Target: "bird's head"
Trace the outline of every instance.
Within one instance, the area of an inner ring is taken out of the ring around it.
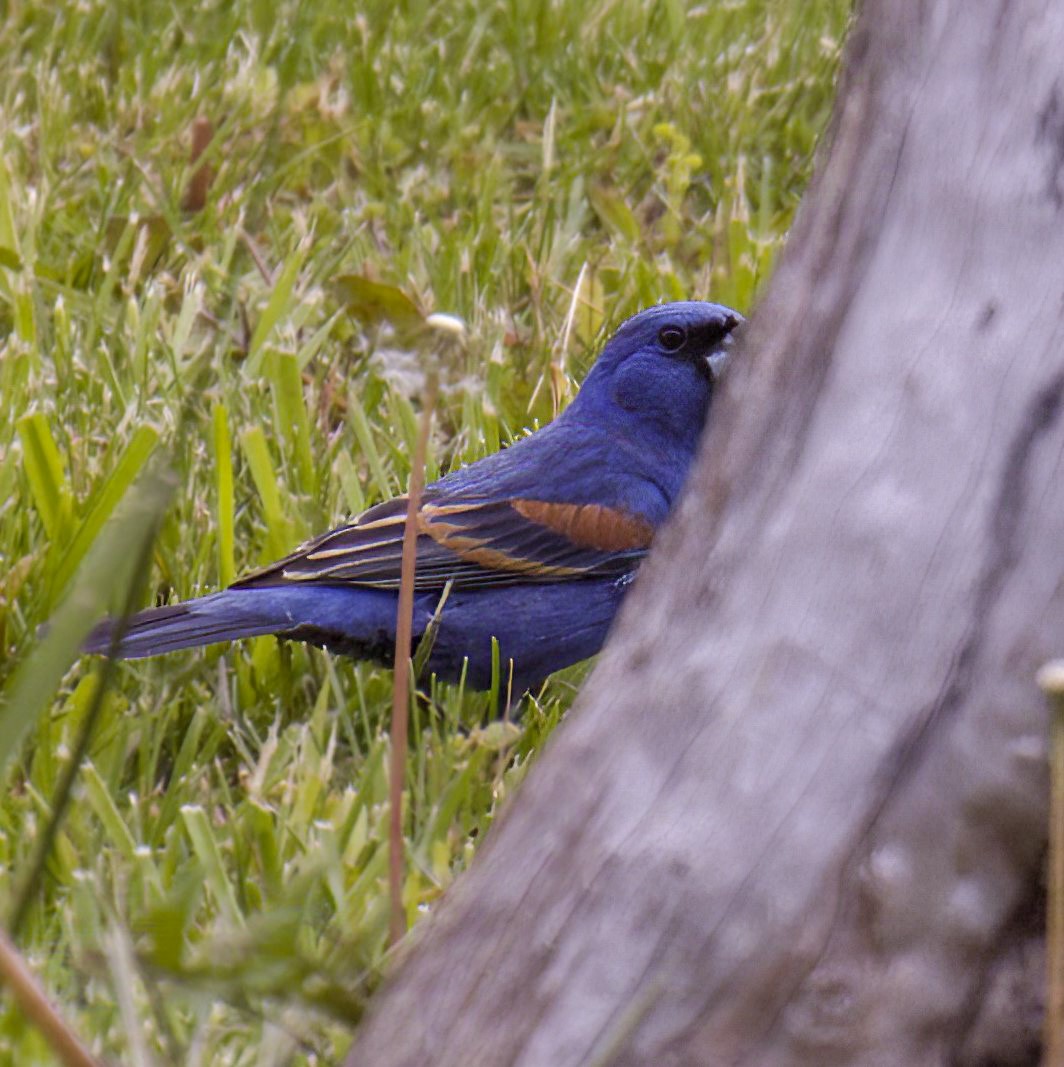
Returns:
[[[626,320],[608,341],[569,410],[577,417],[587,416],[606,426],[623,430],[627,436],[655,433],[693,446],[703,429],[714,387],[726,361],[734,329],[744,320],[740,314],[722,305],[696,300],[655,305]]]

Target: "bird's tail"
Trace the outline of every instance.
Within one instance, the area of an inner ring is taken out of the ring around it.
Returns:
[[[394,634],[395,616],[395,596],[382,591],[323,586],[313,588],[295,587],[235,588],[169,606],[144,610],[129,618],[114,652],[119,658],[134,659],[226,641],[271,634],[300,639],[373,656],[376,644],[387,639],[389,629]],[[116,620],[108,619],[97,625],[82,647],[87,653],[111,653]]]
[[[290,615],[279,612],[268,597],[259,602],[247,595],[249,591],[227,591],[176,604],[142,611],[129,618],[115,653],[121,658],[141,658],[192,647],[278,632],[291,624]],[[117,619],[107,619],[95,627],[85,642],[84,652],[110,653]]]

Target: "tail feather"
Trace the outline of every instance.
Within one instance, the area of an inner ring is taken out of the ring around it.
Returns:
[[[292,626],[291,614],[274,610],[268,599],[263,604],[249,603],[246,597],[232,598],[228,591],[174,605],[144,610],[129,618],[116,651],[118,658],[136,659],[199,646],[280,632]],[[95,627],[84,644],[84,652],[106,654],[110,652],[117,620],[107,619]]]
[[[316,584],[313,588],[305,586],[235,588],[169,606],[144,610],[129,618],[114,653],[118,658],[135,659],[209,644],[271,634],[315,643],[357,656],[380,658],[394,643],[397,595],[391,591]],[[108,618],[91,632],[82,649],[90,653],[110,654],[116,621]],[[422,633],[432,613],[433,604],[421,597],[415,602],[414,637]]]

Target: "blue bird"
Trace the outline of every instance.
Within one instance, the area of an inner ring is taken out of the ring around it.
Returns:
[[[680,496],[705,423],[715,384],[741,316],[725,306],[703,302],[679,302],[651,307],[625,321],[608,341],[571,405],[548,426],[425,487],[419,510],[413,626],[414,643],[424,637],[443,598],[426,666],[444,680],[457,681],[465,669],[467,685],[486,690],[492,683],[492,637],[498,641],[503,683],[516,695],[538,685],[553,672],[597,653],[651,540]],[[222,592],[132,615],[115,652],[121,658],[138,658],[190,647],[265,634],[312,643],[349,656],[388,663],[393,658],[406,497],[401,496],[368,509],[352,521],[306,543],[288,557],[238,580]],[[109,653],[114,622],[106,619],[89,635],[86,652]]]

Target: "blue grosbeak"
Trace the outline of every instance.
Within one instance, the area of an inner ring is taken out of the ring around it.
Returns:
[[[683,302],[650,307],[626,321],[609,340],[573,402],[552,424],[426,487],[419,510],[413,626],[415,642],[424,636],[446,590],[426,666],[443,679],[458,680],[465,665],[467,685],[484,689],[492,684],[492,637],[497,638],[504,685],[511,661],[513,693],[531,689],[550,673],[597,653],[639,564],[681,492],[706,419],[715,382],[735,328],[742,320],[736,312],[713,303]],[[406,497],[397,497],[369,509],[354,520],[303,545],[289,557],[239,580],[224,591],[175,605],[143,611],[132,617],[116,651],[122,658],[137,658],[194,646],[264,634],[313,643],[351,656],[388,662],[393,657]],[[105,620],[89,637],[86,651],[108,652],[113,623]]]

